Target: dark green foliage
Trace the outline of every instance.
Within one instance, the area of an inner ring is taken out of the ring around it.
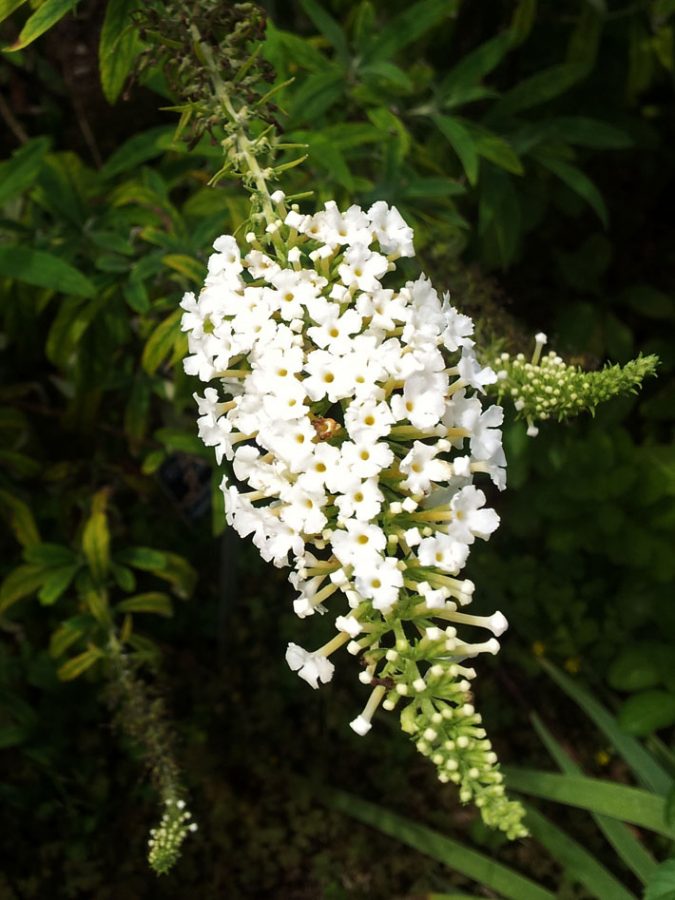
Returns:
[[[338,689],[327,701],[309,697],[282,671],[283,640],[296,634],[278,610],[290,601],[284,587],[235,544],[218,541],[224,522],[209,459],[194,435],[193,386],[183,374],[178,299],[201,283],[211,240],[246,223],[249,199],[235,179],[207,185],[223,164],[222,127],[209,103],[212,85],[180,17],[162,19],[163,4],[0,1],[1,61],[0,266],[0,512],[3,528],[0,603],[0,746],[11,781],[2,785],[8,897],[153,896],[143,865],[148,825],[157,819],[155,798],[138,782],[144,771],[143,726],[116,742],[140,759],[130,766],[111,740],[105,706],[95,702],[101,684],[111,684],[110,628],[124,642],[132,670],[144,666],[177,723],[176,753],[201,828],[162,896],[385,898],[465,885],[321,808],[297,774],[344,786],[463,839],[468,823],[411,758],[405,744],[387,733],[363,747],[343,726],[362,700],[357,689]],[[282,174],[285,192],[346,203],[387,199],[414,225],[424,268],[479,322],[483,343],[530,355],[532,332],[545,329],[555,350],[597,384],[607,361],[625,366],[637,354],[658,354],[662,366],[642,396],[614,399],[591,420],[544,425],[534,441],[517,422],[508,423],[509,490],[498,502],[503,528],[473,562],[478,602],[501,607],[511,621],[503,665],[483,698],[507,756],[537,759],[521,700],[544,692],[529,650],[552,656],[605,692],[605,684],[622,695],[619,720],[635,735],[673,725],[675,465],[672,437],[675,408],[672,76],[674,5],[658,0],[605,9],[605,3],[497,3],[489,9],[466,2],[371,3],[343,0],[269,4],[265,44],[248,64],[263,18],[239,19],[229,3],[174,3],[193,18],[225,80],[242,88],[238,102],[254,102],[268,86],[280,88],[256,109],[275,166],[293,162],[306,143],[308,160]],[[555,891],[559,873],[527,850],[500,850],[503,858]],[[588,761],[600,747],[568,718],[578,751]],[[493,840],[470,822],[473,839],[495,853]],[[276,122],[285,132],[273,147]]]

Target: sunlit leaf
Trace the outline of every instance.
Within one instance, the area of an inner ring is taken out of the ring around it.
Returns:
[[[10,51],[15,51],[25,48],[53,26],[75,7],[76,0],[46,0],[28,19],[22,29],[17,40],[5,50]]]

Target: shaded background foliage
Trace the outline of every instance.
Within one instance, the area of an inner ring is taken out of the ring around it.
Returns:
[[[177,298],[200,284],[211,240],[245,221],[248,198],[234,179],[208,187],[222,152],[207,134],[190,150],[174,137],[177,114],[158,110],[177,102],[151,52],[139,78],[128,81],[128,67],[140,46],[132,1],[47,3],[1,3],[3,46],[15,41],[35,8],[67,13],[36,41],[1,59],[0,275],[3,354],[0,363],[0,511],[3,515],[0,676],[4,880],[0,889],[6,897],[175,896],[383,897],[410,896],[463,883],[433,862],[322,807],[321,785],[340,786],[476,842],[569,897],[589,896],[532,842],[502,848],[434,777],[385,721],[363,742],[345,728],[362,694],[346,660],[335,686],[315,696],[284,669],[282,648],[298,633],[282,573],[262,569],[253,552],[223,530],[217,472],[194,434],[193,385],[182,372]],[[528,352],[528,333],[544,329],[558,350],[592,367],[643,352],[660,354],[660,377],[638,397],[612,401],[593,418],[545,428],[534,442],[517,421],[506,425],[511,489],[497,500],[503,528],[471,562],[480,606],[501,608],[513,623],[501,658],[481,680],[479,699],[504,760],[543,760],[527,716],[536,707],[587,768],[629,780],[623,766],[575,715],[540,677],[535,658],[546,654],[594,688],[631,732],[645,736],[675,724],[675,625],[671,606],[675,534],[673,209],[673,4],[663,0],[625,4],[448,3],[307,2],[270,4],[264,55],[287,85],[277,97],[286,140],[309,144],[307,161],[283,176],[286,193],[314,190],[317,202],[394,202],[416,229],[420,261],[436,282],[480,320],[485,342]],[[142,856],[157,804],[137,752],[100,697],[107,670],[105,636],[112,620],[170,708],[180,762],[200,827],[170,879],[156,882]],[[580,819],[557,812],[601,857],[608,850]],[[302,628],[320,634],[326,623],[309,621]]]

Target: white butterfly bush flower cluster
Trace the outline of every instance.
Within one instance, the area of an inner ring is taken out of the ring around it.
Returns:
[[[365,211],[355,205],[341,212],[332,201],[314,215],[304,215],[278,192],[271,196],[278,216],[260,236],[249,232],[244,250],[230,234],[217,238],[200,295],[187,294],[181,303],[189,347],[184,370],[211,385],[197,396],[199,436],[230,472],[222,481],[228,523],[242,536],[250,536],[263,558],[278,566],[293,566],[289,579],[297,593],[293,609],[302,618],[329,610],[335,614],[336,637],[312,652],[292,643],[286,653],[287,664],[315,689],[333,678],[332,654],[342,646],[362,659],[361,681],[372,689],[369,700],[350,726],[364,736],[379,705],[389,711],[403,703],[402,726],[438,768],[440,780],[457,783],[463,803],[473,799],[488,823],[515,837],[525,834],[520,806],[506,798],[497,759],[472,703],[471,682],[476,673],[469,663],[481,654],[495,654],[507,623],[501,612],[484,618],[463,611],[471,602],[475,585],[460,575],[476,539],[487,540],[500,523],[473,477],[489,479],[501,490],[505,487],[505,460],[501,440],[502,409],[482,403],[483,388],[497,379],[494,371],[479,364],[474,351],[472,321],[439,296],[427,278],[396,282],[396,260],[414,255],[413,232],[396,209],[380,201]],[[465,637],[466,627],[493,634],[483,641]]]

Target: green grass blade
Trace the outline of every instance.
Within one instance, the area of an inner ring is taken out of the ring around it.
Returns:
[[[322,792],[322,797],[330,807],[346,814],[414,848],[460,873],[499,893],[509,900],[554,900],[554,895],[528,878],[480,853],[429,828],[355,796],[341,791],[328,790]]]
[[[546,660],[541,660],[541,664],[545,670],[558,685],[589,717],[607,737],[643,786],[659,794],[666,794],[672,785],[672,779],[668,773],[642,746],[638,741],[621,730],[615,718],[582,687]]]
[[[594,820],[625,865],[645,884],[658,866],[656,861],[624,823],[593,812]],[[538,716],[532,715],[532,721],[536,732],[557,764],[566,774],[577,775],[583,774],[581,768],[577,766],[545,726]]]
[[[440,893],[434,893],[426,895],[425,900],[481,900],[475,896],[477,895],[460,894],[454,893],[450,894]]]
[[[558,802],[605,815],[646,828],[671,838],[675,837],[675,830],[666,824],[664,815],[665,807],[664,799],[641,789],[617,784],[583,776],[563,775],[533,770],[504,767],[504,772],[510,789],[519,792]]]
[[[636,900],[635,896],[623,887],[619,881],[584,848],[540,813],[526,805],[527,812],[526,823],[534,838],[547,849],[552,856],[567,870],[568,875],[585,886],[599,900],[605,900],[610,897],[614,900]]]

